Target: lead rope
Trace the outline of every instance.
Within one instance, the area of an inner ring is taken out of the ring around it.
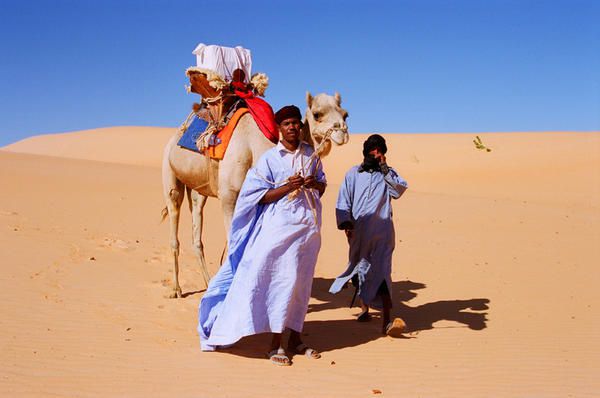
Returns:
[[[323,138],[317,147],[308,159],[309,163],[305,168],[303,159],[301,156],[301,168],[298,172],[304,176],[311,168],[314,162],[316,161],[314,169],[315,173],[322,159],[318,155],[322,147],[334,131],[339,130],[336,128],[329,128],[326,132]],[[302,191],[314,217],[315,223],[317,222],[317,214],[313,196],[309,194],[309,190],[304,187],[301,187],[287,194],[287,198],[289,202],[296,197]],[[263,176],[255,169],[257,176],[266,182],[273,185],[274,187],[278,187],[288,182],[290,177],[282,181],[275,182],[270,180]]]

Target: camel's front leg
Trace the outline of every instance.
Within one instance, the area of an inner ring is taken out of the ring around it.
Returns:
[[[221,203],[222,212],[224,220],[224,224],[226,235],[228,238],[230,230],[237,199],[247,171],[247,168],[243,168],[231,170],[229,173],[225,173],[225,167],[221,166],[219,178],[219,199]]]
[[[226,236],[228,236],[231,228],[231,224],[235,207],[236,201],[240,191],[228,190],[223,190],[220,194],[220,198],[222,210],[224,221]]]
[[[252,153],[249,147],[250,141],[245,134],[234,135],[238,139],[231,141],[225,157],[219,164],[218,177],[218,195],[221,205],[224,222],[225,232],[228,240],[234,212],[237,199],[247,173],[252,163]],[[258,134],[262,134],[254,122],[250,115],[245,119],[241,120],[236,131],[243,132],[242,123],[243,120],[251,120]],[[225,248],[221,261],[226,257]]]
[[[228,238],[230,233],[232,220],[237,198],[240,191],[226,190],[220,193],[220,199],[226,235]],[[227,256],[227,239],[224,245],[220,260],[220,264],[223,264]]]
[[[202,241],[203,223],[203,210],[206,203],[207,197],[193,190],[191,192],[192,231],[193,240],[192,245],[200,266],[200,269],[204,279],[207,288],[210,280],[210,275],[207,268],[204,254],[204,250]]]

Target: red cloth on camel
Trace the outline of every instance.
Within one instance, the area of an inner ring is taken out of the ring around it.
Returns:
[[[236,88],[234,91],[237,96],[244,99],[250,112],[258,126],[265,136],[272,142],[276,144],[279,140],[279,134],[278,127],[275,121],[274,113],[270,105],[264,100],[255,96],[252,91],[240,90]]]

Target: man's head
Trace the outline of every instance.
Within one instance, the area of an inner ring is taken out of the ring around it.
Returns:
[[[283,107],[275,113],[275,120],[277,123],[283,140],[291,144],[296,145],[299,143],[302,124],[301,119],[302,117],[299,108],[293,105],[289,105]]]
[[[377,134],[371,134],[363,144],[363,155],[366,159],[370,155],[377,158],[379,155],[383,156],[387,151],[386,141],[381,135]]]

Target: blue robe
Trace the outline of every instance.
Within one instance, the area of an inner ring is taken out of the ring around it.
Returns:
[[[255,168],[249,170],[237,200],[228,241],[228,257],[211,281],[200,303],[198,331],[200,336],[202,351],[212,351],[221,346],[231,345],[244,336],[267,332],[282,333],[286,327],[301,333],[307,311],[318,252],[320,248],[321,207],[320,196],[316,189],[305,189],[292,199],[285,196],[274,203],[258,204],[268,190],[284,184],[288,178],[303,168],[303,176],[315,175],[318,182],[326,182],[321,163],[316,161],[311,163],[307,160],[313,152],[313,147],[303,142],[296,153],[298,161],[293,167],[284,157],[291,154],[280,144],[266,152],[259,160]]]
[[[344,287],[347,282],[357,275],[359,284],[358,295],[366,305],[376,308],[382,308],[381,297],[377,295],[378,290],[382,283],[386,283],[388,291],[391,296],[391,278],[392,256],[395,245],[395,232],[392,217],[391,200],[399,198],[407,188],[407,183],[391,167],[386,175],[379,171],[370,172],[364,171],[360,173],[357,165],[348,171],[339,192],[336,207],[336,216],[338,228],[342,229],[343,223],[349,223],[353,225],[353,235],[349,242],[349,260],[346,271],[335,280],[330,289],[330,293],[337,293]]]

